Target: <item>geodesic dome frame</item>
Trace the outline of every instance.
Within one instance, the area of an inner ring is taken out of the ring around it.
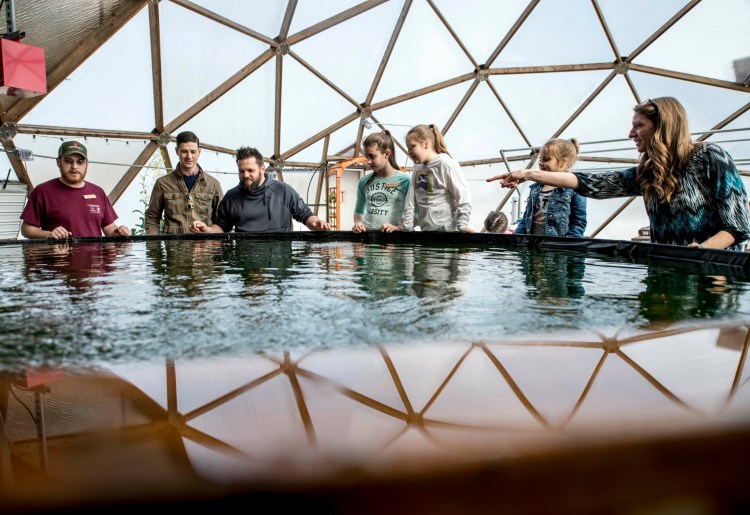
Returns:
[[[313,204],[326,205],[326,167],[359,155],[361,139],[370,131],[386,129],[395,134],[399,162],[410,168],[402,140],[410,125],[435,122],[469,178],[474,202],[472,225],[479,227],[488,209],[507,208],[512,196],[520,207],[524,192],[499,191],[483,179],[504,169],[534,166],[538,146],[550,137],[577,137],[584,145],[578,168],[607,168],[632,165],[638,156],[627,139],[632,106],[648,97],[674,95],[687,107],[696,139],[720,142],[735,159],[743,175],[748,175],[750,90],[737,69],[750,47],[750,6],[742,0],[698,0],[661,3],[581,0],[562,5],[553,1],[471,2],[427,0],[343,2],[284,1],[228,3],[215,0],[102,0],[98,2],[59,1],[52,4],[20,0],[15,3],[16,26],[27,33],[24,42],[46,49],[48,94],[31,99],[1,98],[2,140],[10,166],[19,180],[31,186],[57,175],[53,159],[61,138],[85,138],[93,153],[89,179],[107,189],[122,218],[137,197],[137,182],[157,151],[170,169],[174,134],[191,129],[202,138],[204,168],[219,174],[227,188],[235,182],[233,150],[244,143],[260,148],[279,178],[291,183]],[[590,202],[587,235],[613,238],[633,236],[647,222],[642,204],[631,199]],[[19,161],[15,148],[31,149],[35,161]],[[342,186],[351,191],[356,184],[356,175]]]

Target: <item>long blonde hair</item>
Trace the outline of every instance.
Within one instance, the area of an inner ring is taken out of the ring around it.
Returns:
[[[409,130],[406,135],[406,139],[413,137],[420,141],[427,141],[431,144],[433,149],[438,153],[444,153],[450,156],[450,155],[440,130],[433,124],[419,124]]]
[[[680,190],[678,179],[692,155],[696,145],[691,141],[686,110],[674,97],[658,97],[646,101],[634,107],[634,112],[651,120],[655,127],[654,136],[648,144],[645,152],[641,154],[637,170],[636,179],[646,200],[654,196],[660,203],[670,202],[673,195]]]

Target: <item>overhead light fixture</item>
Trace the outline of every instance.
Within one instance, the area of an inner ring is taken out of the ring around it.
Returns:
[[[25,44],[19,41],[25,37],[25,32],[17,31],[15,25],[15,0],[4,0],[0,2],[0,6],[4,5],[6,24],[6,34],[0,34],[0,94],[22,98],[30,98],[47,94],[47,81],[45,63],[45,54],[43,48]]]

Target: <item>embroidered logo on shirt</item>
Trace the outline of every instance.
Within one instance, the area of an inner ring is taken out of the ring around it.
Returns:
[[[87,204],[88,209],[90,214],[100,214],[101,210],[100,206],[97,204]]]

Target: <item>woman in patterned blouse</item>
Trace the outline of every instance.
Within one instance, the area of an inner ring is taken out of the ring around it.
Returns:
[[[651,242],[721,249],[740,250],[742,242],[750,238],[750,221],[748,217],[748,196],[743,182],[731,157],[718,145],[711,143],[696,143],[691,140],[685,109],[674,97],[658,97],[635,106],[629,137],[633,139],[640,156],[639,164],[635,167],[623,170],[560,174],[528,169],[505,173],[489,178],[487,182],[499,180],[502,187],[513,187],[526,180],[558,187],[567,187],[586,197],[601,199],[642,195],[650,221]]]

